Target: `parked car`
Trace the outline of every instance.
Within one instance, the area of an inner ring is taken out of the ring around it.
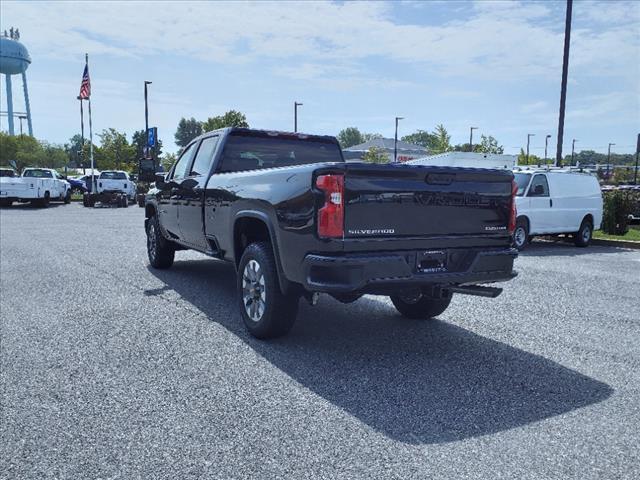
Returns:
[[[115,170],[101,172],[97,180],[96,189],[96,193],[88,193],[83,196],[83,206],[92,207],[97,204],[127,207],[130,201],[135,203],[136,187],[135,183],[131,181],[127,172]]]
[[[328,293],[341,302],[350,303],[366,293],[388,295],[399,313],[410,318],[433,318],[445,311],[455,293],[496,297],[502,289],[482,285],[514,279],[513,263],[518,251],[513,248],[511,234],[515,226],[515,184],[510,170],[345,163],[338,142],[334,137],[231,128],[206,133],[189,143],[169,173],[157,175],[155,187],[148,192],[145,208],[148,258],[152,267],[162,269],[172,266],[176,250],[191,249],[234,264],[239,272],[236,286],[240,313],[249,332],[260,339],[285,334],[293,325],[301,296],[313,304],[320,293]]]
[[[33,205],[47,207],[51,201],[57,200],[65,203],[69,203],[71,198],[71,188],[69,183],[56,171],[52,169],[42,168],[25,168],[21,177],[0,177],[0,200],[3,206],[9,206],[14,202],[24,203],[29,202]]]
[[[80,178],[66,177],[66,179],[69,183],[71,187],[72,194],[82,194],[89,191],[84,181]]]
[[[592,239],[593,231],[600,229],[603,212],[603,203],[601,190],[597,178],[589,173],[567,170],[533,169],[531,170],[517,170],[514,174],[518,188],[516,200],[517,218],[514,240],[515,247],[523,250],[533,236],[567,234],[572,235],[576,246],[587,247]]]

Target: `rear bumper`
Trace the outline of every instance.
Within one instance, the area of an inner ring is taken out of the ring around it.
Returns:
[[[420,260],[426,252],[419,250],[388,253],[364,253],[341,255],[328,255],[308,254],[303,261],[304,279],[304,287],[310,291],[333,293],[387,293],[409,288],[449,285],[463,285],[489,283],[507,281],[517,276],[517,272],[513,271],[513,263],[517,255],[517,250],[509,248],[496,249],[442,249],[436,252],[446,259],[445,266],[424,270],[420,268]]]

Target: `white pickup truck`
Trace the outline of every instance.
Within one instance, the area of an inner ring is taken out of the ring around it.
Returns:
[[[51,201],[62,201],[65,203],[69,203],[71,199],[71,188],[69,183],[56,171],[52,169],[42,168],[26,168],[20,177],[0,176],[0,201],[2,206],[9,206],[14,202],[26,203],[29,202],[33,205],[47,207]]]
[[[101,206],[108,206],[127,207],[130,202],[135,202],[136,198],[136,185],[130,178],[128,173],[124,171],[111,170],[107,171],[102,171],[96,181],[96,193],[85,193],[83,200],[83,205],[87,207],[94,207],[97,203]]]

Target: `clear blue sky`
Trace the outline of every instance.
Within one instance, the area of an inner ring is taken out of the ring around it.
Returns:
[[[493,134],[505,147],[506,153],[515,153],[526,144],[526,133],[534,133],[532,153],[543,154],[544,136],[549,133],[555,149],[564,29],[564,2],[332,2],[233,3],[193,2],[119,2],[47,3],[2,1],[2,28],[18,27],[34,61],[28,71],[35,136],[61,144],[80,131],[78,94],[86,51],[90,56],[94,133],[111,126],[129,134],[144,126],[143,80],[153,80],[150,92],[150,124],[157,125],[166,150],[174,151],[173,134],[182,115],[203,120],[232,108],[245,112],[252,127],[285,130],[293,129],[293,100],[305,103],[299,112],[299,127],[304,132],[335,134],[347,125],[393,137],[394,116],[402,116],[400,135],[444,123],[455,143],[468,142],[469,125],[480,127],[474,135]],[[632,152],[640,129],[640,2],[575,2],[574,8],[564,153],[569,153],[572,138],[578,139],[577,147],[605,152],[609,141],[617,144],[613,151]],[[19,80],[14,82],[16,110],[22,110]],[[6,109],[4,85],[2,81],[2,110]],[[5,117],[0,128],[7,129]]]

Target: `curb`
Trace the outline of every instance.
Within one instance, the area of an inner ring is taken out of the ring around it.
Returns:
[[[610,246],[622,248],[636,249],[640,249],[640,242],[620,240],[613,240],[597,239],[593,238],[591,241],[591,245],[606,246]]]

